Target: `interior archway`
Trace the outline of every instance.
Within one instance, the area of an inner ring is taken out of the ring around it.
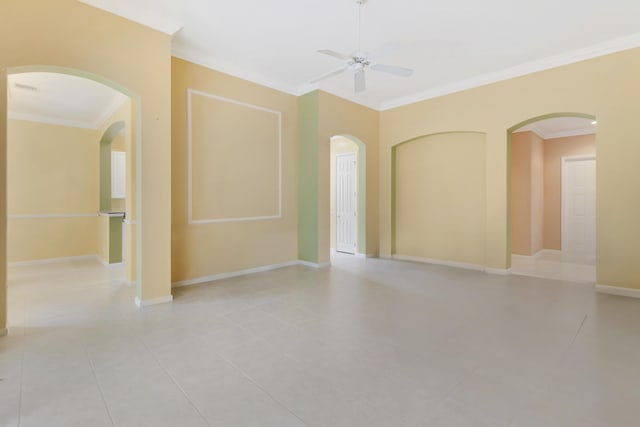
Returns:
[[[106,86],[124,95],[130,99],[133,112],[132,116],[132,142],[135,148],[134,158],[135,166],[135,185],[134,194],[140,195],[141,189],[141,136],[140,132],[141,126],[141,105],[140,98],[136,93],[121,85],[100,75],[78,69],[55,66],[20,66],[7,68],[2,84],[6,94],[8,76],[26,73],[48,73],[68,75],[90,80]],[[135,230],[135,237],[132,236],[132,241],[135,242],[136,252],[135,273],[136,301],[140,298],[142,291],[141,268],[140,269],[142,248],[141,241],[141,223],[134,220]],[[124,123],[114,123],[104,134],[102,139],[111,139],[122,130]],[[138,218],[141,211],[141,197],[134,197],[135,203],[134,210]],[[5,297],[4,302],[6,310],[7,299]]]
[[[595,211],[596,185],[595,181],[596,151],[596,117],[590,114],[571,112],[561,112],[537,116],[514,125],[507,130],[508,151],[508,197],[507,264],[512,273],[565,280],[595,282]],[[579,209],[589,212],[585,218],[580,214],[579,224],[572,225],[567,218],[574,209],[575,201],[569,196],[567,180],[574,181],[566,167],[572,167],[580,162],[586,169],[581,172],[582,180],[586,179],[591,196],[580,195],[579,199],[588,201]],[[576,252],[573,243],[577,241],[570,230],[581,230],[579,240],[584,240],[579,252],[590,248],[591,255]]]

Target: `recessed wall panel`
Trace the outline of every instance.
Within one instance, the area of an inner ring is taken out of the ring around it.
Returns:
[[[276,218],[281,216],[281,116],[279,112],[197,91],[189,90],[189,112],[190,222],[223,222]]]

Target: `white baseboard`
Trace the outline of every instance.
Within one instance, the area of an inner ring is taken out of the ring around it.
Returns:
[[[140,307],[140,308],[159,304],[168,303],[172,301],[173,299],[173,295],[169,295],[167,296],[153,299],[149,300],[140,300],[137,296],[134,301],[136,306]]]
[[[124,266],[124,262],[114,263],[110,263],[102,258],[100,257],[98,257],[99,261],[101,262],[104,267],[108,268],[112,268]]]
[[[331,264],[330,262],[324,263],[314,263],[306,261],[300,260],[298,260],[295,264],[300,265],[315,268],[322,268],[330,266]]]
[[[600,293],[635,298],[640,298],[640,289],[627,288],[596,284],[596,291]]]
[[[406,261],[425,263],[459,268],[478,271],[486,271],[484,266],[475,264],[451,261],[434,259],[413,256],[401,255],[393,254],[395,255],[391,255],[391,259]]]
[[[219,280],[252,274],[298,265],[301,261],[291,261],[283,263],[264,266],[228,272],[181,281],[175,282],[172,284],[172,288],[176,288],[204,283]]]
[[[510,275],[511,273],[511,269],[502,269],[486,267],[484,270],[485,272],[489,274],[502,275]]]
[[[17,261],[9,262],[6,264],[10,267],[27,266],[34,266],[62,262],[77,261],[90,260],[103,261],[96,255],[82,255],[80,256],[64,257],[44,259],[37,260],[21,261]]]
[[[0,337],[3,337],[8,335],[8,329],[6,328],[0,328]]]

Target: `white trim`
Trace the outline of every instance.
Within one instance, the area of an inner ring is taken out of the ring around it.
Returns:
[[[575,136],[581,136],[585,135],[596,134],[597,130],[594,128],[583,128],[579,129],[576,129],[565,131],[556,132],[545,135],[544,139],[554,139],[570,137]]]
[[[307,261],[302,260],[298,260],[297,263],[299,265],[314,268],[323,268],[331,266],[331,262],[321,263],[315,263]]]
[[[537,124],[538,123],[533,123],[520,128],[512,133],[520,133],[529,131],[532,132],[542,139],[546,140],[563,138],[575,136],[580,136],[592,134],[596,134],[597,132],[596,128],[592,127],[569,130],[549,133],[545,133]]]
[[[109,262],[100,257],[98,257],[99,261],[101,262],[104,267],[109,268],[123,267],[124,266],[124,262],[113,263],[109,263]]]
[[[134,302],[137,307],[141,308],[154,305],[172,302],[173,298],[172,294],[164,297],[161,297],[149,300],[141,300],[140,298],[136,297],[135,296]]]
[[[124,217],[126,213],[122,212],[101,212],[100,211],[99,216],[114,217]]]
[[[588,155],[583,155],[565,156],[561,157],[561,245],[562,249],[566,249],[563,243],[568,241],[567,237],[568,229],[567,225],[568,221],[567,214],[567,210],[564,205],[568,203],[567,196],[568,187],[566,167],[568,162],[590,161],[592,160],[596,162],[596,154],[590,154]],[[597,162],[596,167],[597,169]]]
[[[168,18],[165,13],[163,17],[152,9],[133,5],[132,2],[123,1],[114,2],[111,0],[79,0],[81,3],[112,13],[171,36],[180,30],[185,24]]]
[[[434,88],[407,96],[381,103],[378,109],[383,111],[426,100],[478,87],[505,80],[554,68],[618,52],[634,48],[640,46],[640,33],[625,36],[579,49],[522,64],[512,67]]]
[[[512,273],[511,269],[503,269],[486,267],[485,266],[484,271],[489,274],[500,275],[511,275]]]
[[[461,262],[442,260],[413,256],[393,254],[390,259],[405,261],[424,263],[438,265],[453,267],[471,270],[480,271],[485,271],[485,267],[481,265]]]
[[[598,293],[602,293],[612,295],[628,297],[635,298],[640,298],[640,289],[627,288],[610,286],[606,285],[596,284],[595,288]]]
[[[8,119],[14,120],[18,120],[41,123],[53,125],[93,130],[98,129],[93,126],[93,122],[89,123],[84,121],[80,121],[61,119],[43,115],[28,113],[20,113],[9,111],[7,115]]]
[[[136,225],[137,223],[137,221],[135,220],[126,219],[126,215],[125,214],[125,219],[123,221],[124,224],[129,225]]]
[[[79,256],[63,257],[36,260],[22,261],[17,261],[9,262],[6,264],[10,267],[27,266],[34,266],[53,263],[73,261],[94,260],[99,262],[103,261],[96,255],[83,255]]]
[[[5,326],[5,328],[0,328],[0,337],[3,337],[8,335],[8,330]]]
[[[190,279],[172,283],[172,288],[176,288],[195,285],[224,279],[253,274],[298,265],[299,261],[291,261],[283,263],[270,265],[228,272],[191,279]]]
[[[219,72],[252,82],[252,83],[295,96],[300,96],[318,88],[317,84],[312,86],[305,85],[301,88],[295,88],[283,82],[273,80],[262,75],[256,74],[240,68],[236,66],[213,58],[200,52],[173,42],[171,50],[172,56],[204,67]]]
[[[266,220],[282,218],[283,185],[282,158],[282,112],[255,105],[223,97],[213,94],[189,88],[187,90],[187,129],[188,133],[187,148],[188,171],[187,192],[188,224],[204,224]],[[193,187],[192,166],[192,95],[197,95],[257,110],[277,115],[278,125],[278,215],[269,216],[207,219],[193,220],[193,195],[192,191]]]
[[[69,214],[14,214],[6,216],[9,219],[41,219],[64,218],[70,218],[93,217],[98,217],[99,213],[91,213]]]

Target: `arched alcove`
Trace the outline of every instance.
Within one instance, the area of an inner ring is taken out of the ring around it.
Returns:
[[[486,173],[485,156],[486,135],[482,132],[454,131],[420,136],[394,145],[391,149],[392,165],[391,178],[391,255],[396,258],[441,263],[482,270],[485,260],[486,184],[485,177]]]

